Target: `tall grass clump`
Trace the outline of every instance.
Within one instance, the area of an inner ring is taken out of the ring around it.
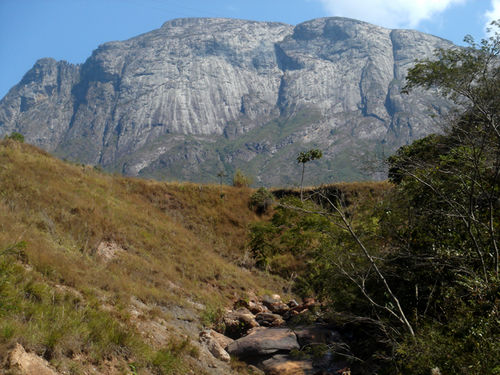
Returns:
[[[236,169],[235,173],[233,177],[233,186],[236,187],[249,187],[253,182],[253,178],[249,176],[244,174],[240,169]]]

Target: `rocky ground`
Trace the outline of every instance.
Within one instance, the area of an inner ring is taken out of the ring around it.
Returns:
[[[249,364],[256,374],[284,375],[301,374],[307,375],[332,374],[350,374],[347,364],[342,358],[349,355],[348,347],[343,340],[339,332],[321,318],[321,306],[312,298],[306,299],[300,304],[294,300],[284,303],[278,294],[247,300],[238,300],[235,304],[233,309],[227,311],[220,326],[219,332],[212,330],[205,330],[200,333],[200,340],[216,358],[222,361],[229,361],[231,355]]]
[[[135,325],[143,337],[157,347],[165,346],[174,333],[182,339],[191,339],[197,335],[199,339],[191,342],[196,351],[199,364],[206,373],[216,375],[233,373],[230,362],[232,357],[246,363],[250,374],[283,375],[304,375],[351,374],[347,363],[343,358],[349,355],[349,350],[340,333],[321,318],[321,305],[311,298],[305,299],[301,304],[294,300],[284,303],[278,295],[267,295],[261,298],[239,299],[231,309],[227,309],[221,320],[214,329],[199,329],[196,311],[200,312],[205,306],[193,304],[192,308],[170,308],[172,318],[169,322],[158,318],[151,318],[150,312],[153,307],[147,305],[136,298],[132,299],[129,308],[130,322]],[[29,375],[61,375],[44,359],[33,353],[28,352],[18,343],[8,357],[6,367],[12,374]],[[91,366],[84,367],[84,374],[121,374],[118,362],[111,359],[106,369],[96,369]]]

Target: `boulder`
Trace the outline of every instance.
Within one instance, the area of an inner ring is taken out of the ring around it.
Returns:
[[[225,335],[231,338],[236,339],[241,337],[247,333],[249,329],[254,328],[259,326],[259,323],[255,320],[255,316],[246,308],[240,308],[240,309],[226,313],[223,320],[225,327]]]
[[[210,330],[200,332],[200,342],[205,345],[211,354],[216,358],[222,361],[226,362],[230,362],[230,356],[220,343],[212,336]]]
[[[216,341],[217,341],[220,346],[224,349],[226,349],[229,344],[235,340],[233,339],[232,339],[222,334],[211,329],[207,329],[209,330],[202,331],[200,334],[200,338],[203,336],[209,336]]]
[[[268,306],[277,303],[282,303],[281,298],[278,294],[275,294],[271,295],[264,295],[262,298],[262,303],[266,306]]]
[[[280,314],[281,315],[283,314],[291,308],[286,304],[281,301],[281,297],[279,295],[275,294],[270,296],[269,295],[263,296],[262,301],[263,305],[267,307],[272,313]]]
[[[15,347],[11,352],[9,358],[9,367],[21,375],[58,375],[58,373],[51,369],[47,361],[35,354],[26,352],[23,346],[17,343]]]
[[[254,314],[256,314],[267,311],[268,309],[260,303],[258,302],[253,301],[249,301],[248,305],[248,309]]]
[[[265,313],[260,313],[256,315],[256,321],[261,325],[259,326],[270,327],[277,327],[281,326],[285,324],[285,322],[281,316],[281,315],[271,313],[267,313],[263,312]]]
[[[299,349],[299,345],[296,336],[293,331],[287,328],[268,328],[260,327],[251,330],[248,335],[230,343],[227,349],[230,354],[242,358],[273,354],[280,351],[290,351],[293,349]]]
[[[317,302],[312,298],[304,298],[303,303],[299,305],[295,300],[294,302],[296,303],[291,303],[288,307],[287,311],[281,314],[285,320],[288,320],[294,316],[304,313],[308,311],[316,306],[318,306]]]
[[[276,355],[271,358],[263,362],[262,364],[266,374],[269,375],[313,375],[318,371],[314,369],[311,360],[295,360],[286,355]]]

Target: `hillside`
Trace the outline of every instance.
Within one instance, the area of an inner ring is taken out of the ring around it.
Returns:
[[[407,73],[417,59],[432,57],[435,49],[452,47],[451,43],[437,37],[411,30],[392,30],[351,19],[334,17],[311,20],[295,26],[278,23],[223,19],[179,19],[166,22],[161,28],[124,41],[115,41],[100,45],[81,66],[48,58],[40,59],[0,102],[0,136],[16,131],[22,133],[29,142],[63,158],[103,167],[108,171],[149,178],[203,182],[217,182],[216,174],[223,169],[230,177],[237,167],[254,176],[258,185],[281,186],[296,184],[294,159],[298,152],[313,147],[322,149],[326,157],[310,166],[313,184],[386,177],[378,163],[398,147],[436,131],[436,120],[428,116],[429,111],[439,116],[449,107],[449,101],[436,97],[435,93],[415,89],[409,96],[400,93]]]
[[[227,187],[218,186],[153,182],[103,174],[92,167],[65,163],[32,146],[4,140],[0,145],[0,266],[0,363],[5,364],[7,354],[17,342],[46,359],[61,372],[74,374],[121,373],[132,363],[140,373],[196,373],[229,374],[233,370],[221,362],[218,368],[209,368],[210,356],[198,347],[197,336],[204,322],[208,325],[219,310],[238,297],[269,291],[282,291],[283,281],[260,272],[242,268],[237,264],[249,266],[245,250],[247,225],[259,219],[248,207],[249,189]]]

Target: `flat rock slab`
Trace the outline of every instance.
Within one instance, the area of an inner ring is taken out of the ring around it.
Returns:
[[[266,375],[313,375],[318,371],[313,368],[311,360],[295,360],[286,355],[276,355],[271,358],[263,362],[262,365]]]
[[[241,358],[272,354],[281,351],[290,351],[293,349],[299,349],[299,345],[296,336],[293,331],[287,328],[264,328],[260,327],[251,331],[248,335],[237,340],[228,345],[227,351],[231,354]]]

